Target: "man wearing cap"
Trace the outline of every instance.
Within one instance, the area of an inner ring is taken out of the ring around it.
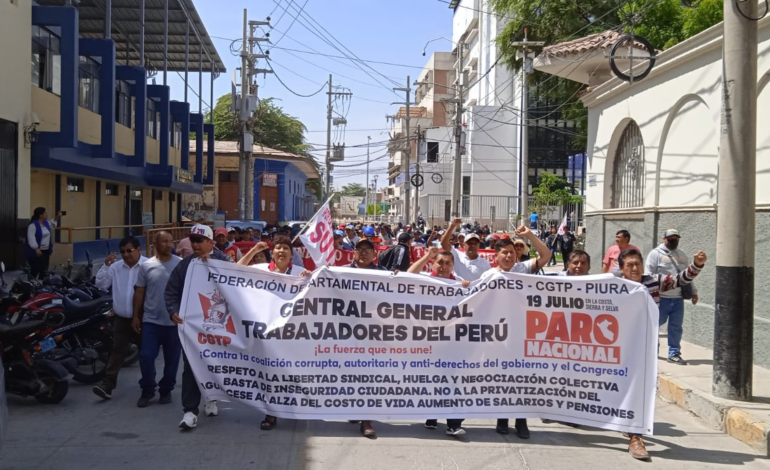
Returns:
[[[234,227],[231,227],[227,228],[227,238],[228,242],[234,242],[236,241],[235,237],[236,233],[236,228]]]
[[[214,233],[215,245],[215,249],[227,255],[235,262],[241,259],[242,255],[241,251],[235,246],[233,242],[228,241],[228,230],[222,227],[217,229]]]
[[[351,268],[387,271],[386,267],[373,263],[376,256],[374,243],[370,240],[366,239],[362,239],[356,245],[354,253],[354,261],[346,267]],[[360,430],[363,436],[372,439],[376,437],[376,433],[372,425],[371,420],[362,420],[360,423]]]
[[[403,232],[398,235],[397,239],[398,243],[390,247],[381,255],[379,264],[389,270],[392,271],[396,270],[404,272],[408,270],[410,266],[410,253],[412,237],[407,233]]]
[[[481,239],[477,234],[473,233],[468,234],[464,239],[463,247],[465,251],[463,252],[451,246],[451,238],[455,230],[462,222],[462,218],[455,218],[443,235],[441,239],[441,246],[444,251],[452,252],[454,259],[454,271],[463,279],[473,281],[479,279],[483,273],[491,268],[490,262],[478,255],[481,244]]]
[[[199,224],[192,227],[189,238],[193,249],[193,254],[181,261],[171,273],[164,294],[164,299],[167,311],[173,323],[179,325],[183,323],[183,319],[179,315],[185,281],[190,263],[197,258],[205,262],[208,258],[232,262],[231,258],[223,253],[214,249],[213,232],[209,226]],[[184,366],[182,381],[182,401],[184,416],[178,427],[187,430],[196,427],[201,395],[198,384],[185,354],[183,354]],[[219,414],[215,401],[205,403],[205,412],[207,416],[215,416]]]
[[[413,236],[412,245],[415,246],[425,246],[426,244],[424,240],[422,238],[422,233],[418,230],[414,230],[413,232]]]
[[[681,357],[681,340],[683,332],[684,308],[685,297],[691,299],[693,306],[698,303],[697,287],[691,282],[690,287],[679,287],[660,293],[659,314],[659,327],[668,322],[668,362],[679,365],[687,365],[686,361]],[[645,265],[645,272],[651,274],[675,275],[689,267],[689,259],[685,252],[679,248],[680,235],[677,229],[667,229],[664,234],[663,243],[649,253]]]
[[[618,257],[621,252],[628,249],[634,249],[641,252],[639,248],[630,244],[631,235],[629,231],[625,230],[619,230],[616,234],[616,244],[609,248],[602,262],[602,273],[609,273],[607,272],[615,273],[619,272]]]
[[[353,224],[348,224],[345,228],[346,237],[344,241],[352,247],[355,247],[357,243],[360,239],[355,233],[354,226]]]
[[[335,248],[342,250],[354,251],[353,249],[349,244],[345,242],[345,236],[343,230],[334,230],[334,236]]]

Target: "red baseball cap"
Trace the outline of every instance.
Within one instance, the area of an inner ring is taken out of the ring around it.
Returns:
[[[223,234],[226,238],[228,235],[228,231],[226,228],[222,227],[219,227],[214,233],[214,237],[215,237],[221,234],[222,236]]]

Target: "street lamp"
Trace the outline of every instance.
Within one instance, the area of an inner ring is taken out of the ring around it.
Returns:
[[[448,41],[454,45],[455,43],[451,40],[445,37],[437,37],[426,42],[426,43],[423,49],[422,54],[424,57],[426,54],[426,50],[428,45],[432,42],[437,41],[442,39]]]

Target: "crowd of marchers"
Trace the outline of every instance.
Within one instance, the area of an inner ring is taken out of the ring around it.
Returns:
[[[183,362],[181,397],[183,413],[179,428],[190,429],[197,427],[201,398],[198,383],[180,344],[177,325],[184,323],[179,313],[187,269],[192,260],[218,259],[286,276],[307,276],[312,273],[304,267],[296,232],[278,229],[261,233],[221,228],[214,231],[209,225],[193,225],[188,237],[175,244],[169,232],[158,232],[153,239],[154,256],[148,259],[141,255],[139,240],[133,237],[121,239],[119,252],[109,256],[97,274],[97,286],[112,289],[115,315],[113,348],[103,382],[92,391],[103,400],[111,399],[122,364],[132,342],[140,342],[141,393],[136,405],[141,408],[149,406],[158,394],[158,404],[171,404],[180,357]],[[420,273],[468,285],[499,271],[542,275],[544,267],[555,260],[557,245],[566,269],[557,274],[565,276],[581,276],[589,274],[592,259],[587,252],[574,248],[575,236],[567,229],[533,230],[524,225],[509,233],[492,233],[489,228],[455,219],[448,226],[422,230],[417,225],[345,224],[335,230],[335,245],[354,252],[351,268],[398,272]],[[685,365],[680,352],[685,298],[697,304],[698,298],[693,282],[707,261],[706,253],[698,250],[691,261],[679,247],[680,236],[677,230],[669,229],[663,235],[663,242],[645,257],[638,248],[630,244],[630,233],[624,230],[617,231],[615,245],[609,248],[601,263],[601,271],[644,285],[659,306],[660,324],[668,323],[669,362]],[[629,437],[629,452],[636,459],[650,459],[641,436],[632,433]],[[452,437],[465,434],[461,419],[448,419],[445,432]],[[530,433],[526,419],[516,418],[513,429],[518,438],[529,439]],[[376,432],[371,419],[357,422],[364,437],[375,438]],[[278,418],[268,415],[260,423],[261,430],[270,431],[278,425]],[[156,361],[162,347],[164,363],[162,378],[156,382]],[[509,434],[509,419],[498,419],[494,430],[502,434]],[[206,416],[218,416],[217,402],[204,403]],[[414,244],[426,246],[424,257],[411,259]],[[484,248],[494,249],[494,264],[479,254]],[[427,429],[436,430],[439,422],[433,418],[424,422]],[[236,245],[244,241],[252,242],[251,248],[242,252]],[[430,262],[432,266],[430,273],[423,270]]]

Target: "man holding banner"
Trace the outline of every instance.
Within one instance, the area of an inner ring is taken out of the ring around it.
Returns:
[[[444,233],[441,239],[441,245],[444,251],[452,252],[454,259],[455,270],[459,276],[465,279],[473,281],[481,278],[482,274],[491,269],[490,263],[478,254],[481,244],[481,239],[476,233],[467,234],[462,245],[464,252],[458,250],[451,245],[452,236],[455,230],[462,222],[462,218],[455,218]]]

